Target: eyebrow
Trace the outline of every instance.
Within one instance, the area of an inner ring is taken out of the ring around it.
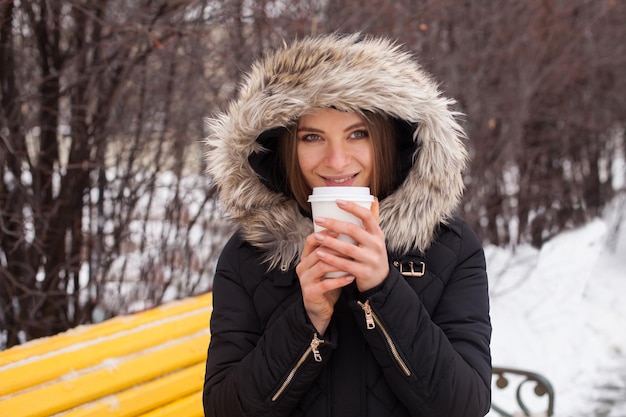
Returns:
[[[305,126],[298,126],[297,130],[298,132],[303,131],[319,133],[324,133],[324,131],[323,130]],[[363,127],[367,127],[365,123],[363,122],[358,122],[354,124],[347,127],[344,131],[345,132],[358,128]]]

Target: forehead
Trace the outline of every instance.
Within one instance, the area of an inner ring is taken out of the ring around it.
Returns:
[[[358,123],[364,123],[364,120],[361,115],[355,112],[342,111],[331,108],[318,108],[302,115],[298,121],[298,127],[302,126],[311,127],[321,125],[330,125],[335,126],[340,125],[349,126]]]

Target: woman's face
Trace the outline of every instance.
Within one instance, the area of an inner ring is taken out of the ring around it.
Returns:
[[[299,164],[306,183],[309,187],[336,186],[360,186],[365,187],[370,185],[373,163],[373,151],[368,129],[362,117],[356,113],[346,112],[328,108],[303,115],[299,120],[297,126],[297,155]]]

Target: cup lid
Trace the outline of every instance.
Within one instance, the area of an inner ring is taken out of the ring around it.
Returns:
[[[329,186],[327,187],[314,187],[312,193],[308,198],[308,202],[321,201],[333,201],[340,199],[355,201],[362,201],[373,202],[374,198],[370,193],[369,187],[336,186]]]

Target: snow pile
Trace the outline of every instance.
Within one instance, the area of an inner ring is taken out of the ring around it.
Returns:
[[[626,293],[626,218],[623,200],[617,201],[604,218],[595,220],[580,229],[563,233],[550,241],[539,251],[528,246],[519,246],[515,251],[490,246],[485,248],[488,265],[491,297],[491,314],[493,326],[492,353],[494,366],[519,368],[541,373],[550,380],[555,390],[555,416],[562,417],[596,415],[615,417],[626,417],[626,303],[620,301]],[[494,401],[500,404],[498,391],[494,389]]]

